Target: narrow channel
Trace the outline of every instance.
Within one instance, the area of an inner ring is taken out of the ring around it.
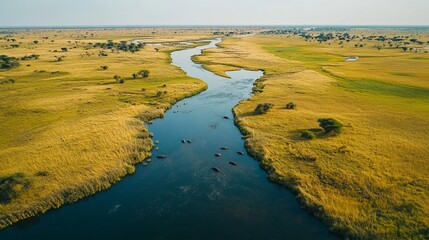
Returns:
[[[94,240],[119,239],[292,239],[336,239],[326,226],[305,211],[301,209],[294,195],[285,188],[269,181],[266,172],[260,168],[258,162],[246,154],[240,155],[236,151],[246,152],[240,132],[234,124],[231,110],[239,101],[250,97],[254,81],[262,76],[263,72],[241,70],[226,73],[232,78],[219,77],[191,61],[191,56],[200,54],[203,49],[214,48],[222,39],[215,39],[207,45],[171,53],[172,63],[182,69],[190,76],[206,81],[209,87],[206,91],[177,103],[166,113],[164,118],[155,120],[148,126],[150,131],[154,133],[154,141],[159,141],[152,153],[154,157],[147,166],[138,165],[135,173],[127,177],[107,190],[73,204],[64,206],[35,218],[14,225],[0,232],[0,239],[90,239]],[[166,159],[156,159],[159,154],[167,155]],[[221,157],[216,157],[215,153],[221,153]],[[211,169],[216,168],[221,172],[216,172]],[[191,141],[183,143],[182,139]],[[232,166],[229,162],[237,163]],[[220,148],[227,147],[227,151]]]

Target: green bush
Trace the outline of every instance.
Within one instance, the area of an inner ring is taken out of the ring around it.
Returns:
[[[150,73],[149,70],[142,70],[138,72],[137,75],[140,75],[144,78],[150,77],[149,76]]]
[[[342,130],[343,124],[337,120],[332,118],[320,118],[322,119],[318,119],[319,125],[324,131],[326,134],[333,133],[339,134]]]
[[[291,102],[290,102],[286,104],[285,109],[287,109],[291,110],[296,109],[296,105],[297,106],[295,103]]]
[[[308,130],[303,130],[302,132],[301,130],[300,136],[304,139],[310,140],[315,138],[316,137],[314,133]]]
[[[255,113],[260,114],[264,114],[270,110],[274,105],[270,103],[261,103],[260,105],[259,103],[255,109]]]
[[[26,176],[22,173],[17,173],[12,175],[4,177],[0,177],[0,203],[8,203],[12,200],[18,197],[21,191],[29,187],[30,183],[29,179],[25,177]]]

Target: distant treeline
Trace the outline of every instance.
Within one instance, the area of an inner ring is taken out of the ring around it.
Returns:
[[[139,51],[143,48],[145,44],[141,42],[136,43],[132,42],[125,41],[115,42],[112,40],[108,40],[107,42],[103,43],[88,43],[88,46],[95,48],[110,49],[120,51],[131,52],[133,53]]]

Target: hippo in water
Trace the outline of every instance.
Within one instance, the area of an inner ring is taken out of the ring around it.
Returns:
[[[214,157],[221,157],[221,155],[222,154],[218,153],[213,154],[216,156]]]
[[[224,119],[229,119],[229,117],[227,116],[223,116]]]
[[[237,165],[237,163],[233,161],[229,161],[229,164],[235,166]]]
[[[244,152],[240,151],[237,151],[237,154],[242,155],[244,155]]]
[[[222,147],[219,149],[224,150],[228,150],[228,147]]]
[[[186,140],[182,139],[181,141],[182,143],[186,143]]]
[[[185,141],[188,143],[192,143],[192,141],[190,140]]]
[[[220,172],[220,169],[216,167],[212,167],[211,169],[215,172]]]
[[[167,157],[167,155],[158,155],[157,158],[162,159],[168,158]]]

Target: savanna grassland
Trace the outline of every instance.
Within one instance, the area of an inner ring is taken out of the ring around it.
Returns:
[[[240,68],[265,70],[265,75],[255,83],[254,96],[234,107],[237,124],[245,136],[247,150],[257,158],[272,180],[285,185],[297,193],[299,199],[306,208],[329,225],[332,230],[342,236],[357,239],[429,239],[429,169],[428,165],[429,147],[429,56],[428,51],[429,31],[425,29],[325,29],[306,31],[265,31],[252,37],[233,37],[224,39],[219,49],[206,49],[203,55],[195,57],[207,69],[225,77],[225,71]],[[325,134],[319,126],[319,118],[334,118],[344,126],[339,134]],[[273,107],[264,114],[255,113],[256,105],[264,103]]]
[[[197,40],[213,36],[207,30],[179,29],[147,29],[99,29],[1,30],[0,35],[0,53],[2,57],[0,75],[0,228],[66,203],[72,202],[106,188],[127,174],[133,173],[135,164],[147,158],[153,145],[150,134],[143,123],[160,116],[176,101],[204,90],[207,86],[203,81],[189,77],[181,70],[170,64],[170,51],[187,48],[181,41]],[[142,42],[129,42],[133,40],[142,40]],[[191,47],[202,43],[195,42]],[[150,45],[155,42],[164,44]]]

